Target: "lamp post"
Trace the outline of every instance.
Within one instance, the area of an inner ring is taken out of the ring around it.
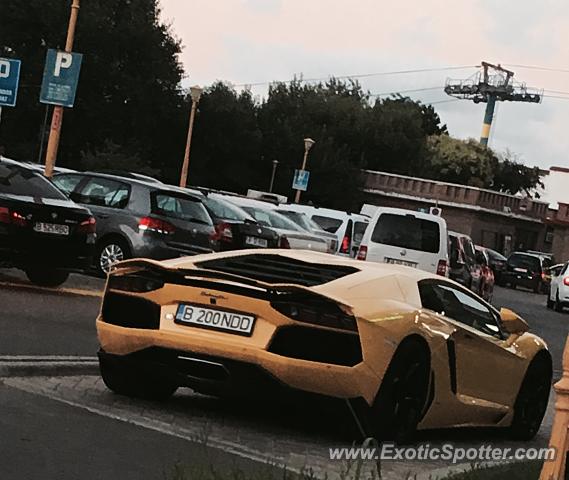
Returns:
[[[203,89],[197,85],[190,88],[190,94],[192,101],[187,140],[184,157],[181,174],[180,181],[180,187],[184,188],[187,184],[189,165],[189,161],[193,128],[197,106],[199,102]]]
[[[279,162],[275,158],[272,162],[273,168],[272,166],[272,171],[269,189],[269,193],[273,191],[273,187],[276,171]]]
[[[301,169],[303,171],[305,170],[309,151],[316,142],[313,139],[309,138],[305,138],[304,141],[304,148],[305,146],[303,161]],[[297,190],[295,198],[295,203],[299,203],[300,202],[301,190]]]
[[[53,176],[53,170],[55,165],[60,139],[63,116],[63,107],[56,105],[53,110],[50,131],[46,153],[45,169],[44,174],[47,178]],[[72,52],[73,48],[76,27],[80,6],[80,0],[73,0],[71,7],[71,11],[70,16],[65,47],[65,52]]]

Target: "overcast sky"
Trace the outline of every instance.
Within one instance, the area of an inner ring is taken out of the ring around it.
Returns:
[[[554,165],[569,167],[569,96],[551,92],[569,92],[569,0],[407,0],[391,1],[367,0],[162,0],[163,20],[172,24],[173,32],[182,40],[184,47],[181,59],[188,74],[183,85],[198,84],[207,86],[216,80],[245,84],[291,79],[294,75],[312,78],[456,66],[475,66],[483,60],[504,65],[523,65],[565,70],[561,72],[512,67],[516,80],[550,91],[545,95],[559,95],[567,99],[544,98],[543,104],[499,103],[490,143],[497,150],[509,149],[519,155],[524,163],[547,168]],[[452,99],[442,91],[446,78],[466,78],[476,72],[475,68],[458,70],[395,75],[372,76],[359,79],[364,88],[374,93],[437,87],[423,92],[407,93],[413,98],[428,103]],[[479,138],[485,105],[463,100],[434,104],[452,136]],[[266,94],[267,86],[254,86],[252,91],[260,97]]]

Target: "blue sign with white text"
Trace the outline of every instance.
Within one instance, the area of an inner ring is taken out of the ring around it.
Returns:
[[[16,103],[21,65],[21,61],[19,60],[0,58],[0,107],[5,106],[15,107]]]
[[[47,54],[40,97],[40,102],[43,103],[67,107],[73,107],[78,83],[82,60],[81,54],[60,51],[49,48]]]
[[[307,190],[310,173],[309,171],[303,170],[295,169],[292,188],[296,190],[306,191]]]

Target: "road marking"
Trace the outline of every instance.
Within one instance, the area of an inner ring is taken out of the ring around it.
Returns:
[[[195,434],[173,431],[171,426],[159,420],[155,420],[151,421],[144,419],[131,418],[127,416],[113,413],[102,409],[71,400],[65,399],[45,390],[39,391],[28,385],[9,380],[5,378],[4,383],[14,388],[25,391],[32,394],[38,395],[78,408],[82,409],[94,414],[131,424],[144,428],[156,431],[163,434],[179,438],[194,443],[203,443],[204,446],[214,448],[240,457],[249,460],[269,465],[275,465],[275,459],[268,455],[246,447],[241,444],[239,444],[210,436],[203,442],[199,442],[200,433],[196,432]],[[284,468],[288,471],[301,476],[303,469],[292,467],[285,465],[276,464],[276,466]]]
[[[0,282],[0,287],[10,289],[25,289],[39,292],[43,292],[62,295],[66,294],[80,296],[96,297],[98,298],[102,297],[103,293],[102,291],[91,290],[70,288],[57,288],[45,287],[34,285],[21,283],[7,282]]]

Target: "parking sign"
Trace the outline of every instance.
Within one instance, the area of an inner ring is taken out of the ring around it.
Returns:
[[[73,107],[80,71],[82,59],[82,55],[77,53],[72,53],[49,49],[47,54],[40,97],[40,102],[48,104],[66,107]]]
[[[303,170],[295,169],[292,188],[296,190],[305,191],[307,190],[310,173],[309,171]]]
[[[21,61],[19,60],[0,58],[0,107],[5,106],[15,107],[16,103],[18,88],[20,73]]]

